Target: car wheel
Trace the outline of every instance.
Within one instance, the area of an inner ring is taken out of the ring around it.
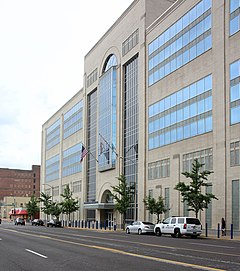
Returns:
[[[181,229],[175,229],[174,231],[174,235],[178,238],[180,238],[182,236],[180,230]]]
[[[138,229],[138,234],[141,235],[142,234],[142,230],[140,229]]]
[[[46,226],[49,227],[49,225]]]
[[[161,236],[162,234],[160,228],[156,228],[155,232],[156,236]]]
[[[171,234],[171,235],[174,239],[176,236],[175,234]]]
[[[130,231],[128,227],[126,230],[127,235],[128,234],[130,234]]]

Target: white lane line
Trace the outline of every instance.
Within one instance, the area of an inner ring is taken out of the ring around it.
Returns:
[[[0,238],[0,242],[2,239],[3,238]]]
[[[202,246],[217,247],[229,248],[233,248],[235,247],[227,246],[216,245],[208,244],[194,243],[190,243],[190,244]]]
[[[43,255],[31,250],[27,249],[24,249],[27,251],[34,254],[43,258],[49,258],[47,256]]]

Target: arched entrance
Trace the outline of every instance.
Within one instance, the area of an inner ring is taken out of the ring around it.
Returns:
[[[111,194],[109,190],[105,190],[102,196],[101,201],[101,206],[104,207],[100,209],[100,220],[102,224],[103,225],[109,228],[113,228],[115,222],[114,213],[114,205],[113,200],[111,196]]]

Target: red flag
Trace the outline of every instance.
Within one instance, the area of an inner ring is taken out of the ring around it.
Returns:
[[[88,152],[86,148],[82,145],[81,157],[80,162],[81,164],[84,158],[87,154]]]

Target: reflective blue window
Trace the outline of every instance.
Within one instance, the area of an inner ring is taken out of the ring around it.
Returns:
[[[209,75],[204,78],[170,95],[150,106],[149,107],[149,149],[156,148],[194,136],[212,131],[212,76]],[[156,133],[161,136],[156,138]]]
[[[183,136],[183,127],[178,127],[177,130],[177,141],[181,141],[184,137]]]
[[[116,108],[116,66],[113,66],[106,71],[102,76],[100,80],[99,89],[99,112],[98,139],[99,137],[98,144],[98,162],[99,160],[98,167],[99,171],[110,169],[115,167],[116,158],[116,154],[114,150],[116,146],[116,113],[117,115]],[[149,127],[150,130],[150,124]]]
[[[240,60],[238,60],[231,64],[230,65],[230,123],[233,124],[240,122],[240,110],[239,112],[240,104]]]
[[[239,60],[235,62],[230,65],[230,80],[234,80],[232,79],[236,78],[240,76],[240,60]]]
[[[188,124],[184,126],[184,138],[186,139],[190,137],[190,125]]]
[[[205,120],[204,119],[200,119],[199,121],[198,119],[198,134],[202,134],[205,133]]]
[[[198,100],[197,107],[197,114],[199,115],[205,112],[205,100],[203,99],[199,101]]]
[[[230,0],[230,13],[234,12],[234,11],[240,7],[240,1],[238,0]]]
[[[230,0],[230,35],[232,35],[239,31],[240,29],[240,1],[238,0]]]
[[[194,122],[190,124],[191,133],[191,137],[196,136],[198,134],[197,131],[197,122]]]
[[[235,101],[240,99],[240,83],[237,84],[231,87],[231,91],[230,96],[231,94],[230,98],[231,102]]]
[[[212,127],[213,129],[212,124],[212,116],[211,116],[207,118],[206,117],[205,122],[206,132],[212,131]]]
[[[238,107],[231,108],[231,124],[239,123],[240,121],[240,106],[236,106]]]
[[[202,0],[174,24],[152,42],[149,45],[149,85],[153,84],[195,58],[211,48],[212,44],[211,33],[211,0]],[[155,50],[160,50],[156,56],[152,55]],[[158,73],[152,69],[158,67]],[[172,44],[168,43],[170,39],[172,39]],[[177,35],[182,30],[181,36]],[[190,41],[191,43],[191,49],[190,46]]]

